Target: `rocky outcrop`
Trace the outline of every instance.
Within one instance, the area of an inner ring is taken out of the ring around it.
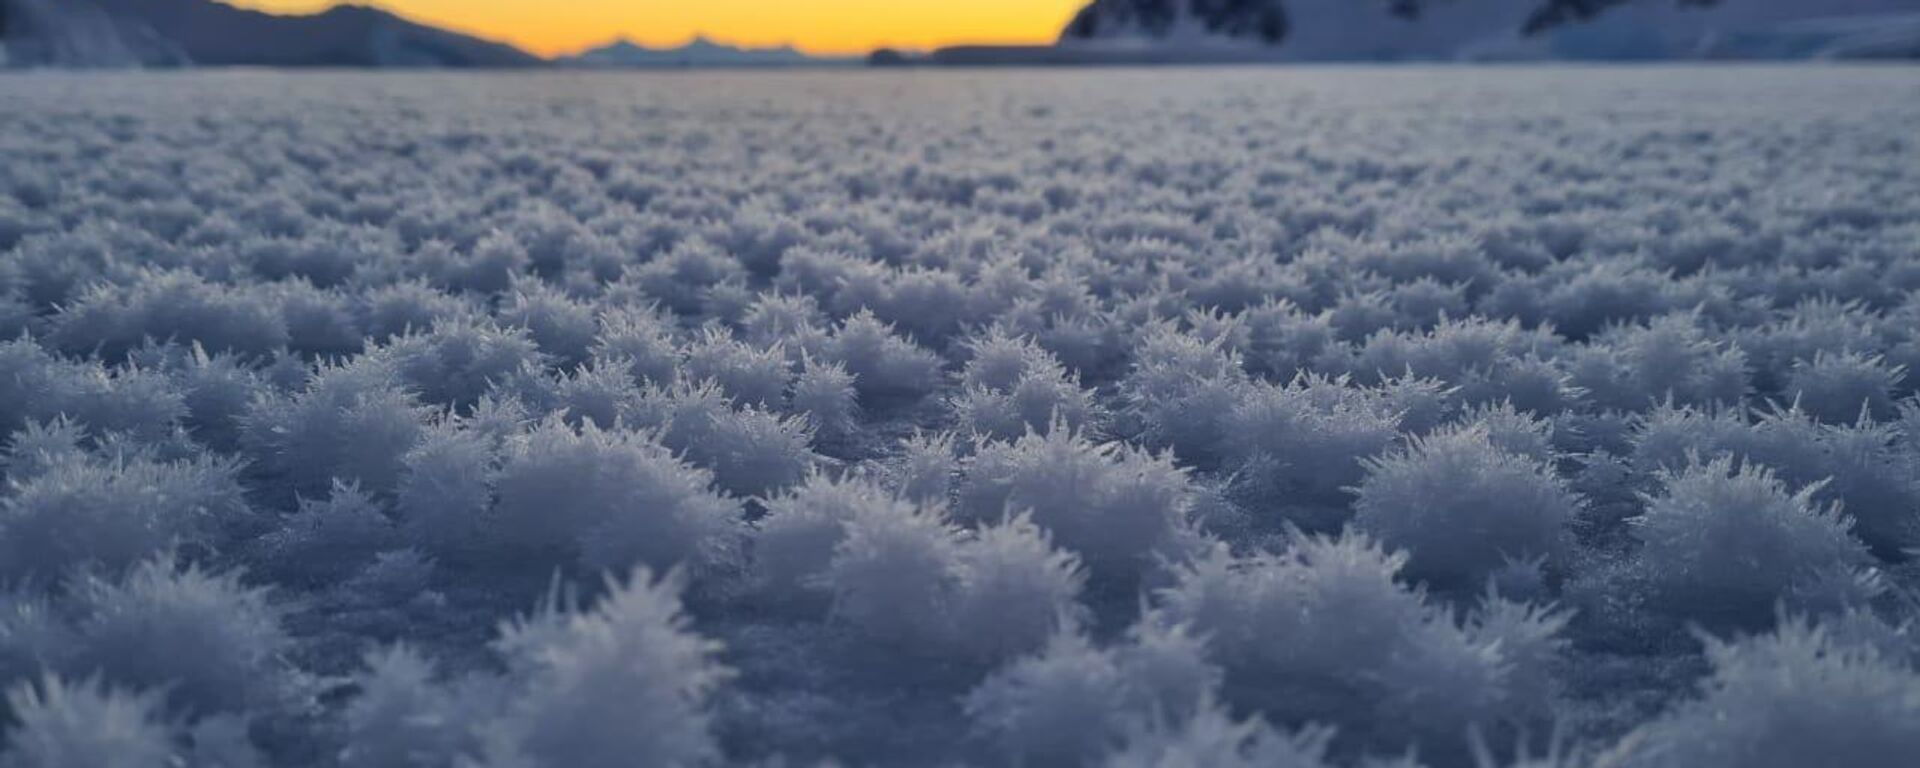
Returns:
[[[1062,34],[1065,40],[1089,40],[1139,38],[1170,40],[1208,38],[1273,45],[1281,43],[1289,32],[1288,16],[1281,0],[1095,0],[1077,14]]]

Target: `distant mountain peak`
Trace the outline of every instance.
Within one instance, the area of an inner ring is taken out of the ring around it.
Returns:
[[[655,48],[622,37],[601,46],[558,60],[561,65],[600,68],[772,67],[851,63],[855,60],[812,57],[788,45],[758,48],[736,46],[716,40],[701,32],[679,46]]]
[[[607,43],[595,50],[612,51],[625,51],[650,50],[645,46],[628,37],[622,36]]]

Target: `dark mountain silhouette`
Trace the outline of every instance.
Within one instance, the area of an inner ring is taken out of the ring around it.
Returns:
[[[389,67],[517,67],[541,64],[541,59],[511,46],[419,24],[379,9],[345,4],[314,15],[278,15],[237,8],[212,0],[0,0],[4,13],[6,54],[13,64],[69,66],[178,66]]]

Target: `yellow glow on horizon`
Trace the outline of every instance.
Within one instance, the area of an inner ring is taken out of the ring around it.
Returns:
[[[1050,43],[1085,0],[362,0],[420,22],[510,43],[544,56],[572,53],[622,37],[650,46],[679,45],[700,34],[725,43],[754,47],[790,44],[810,53],[834,55],[863,54],[879,47],[921,49],[964,43]],[[225,0],[234,5],[280,13],[313,13],[335,4],[332,0]]]

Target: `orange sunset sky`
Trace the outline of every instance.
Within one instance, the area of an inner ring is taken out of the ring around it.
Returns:
[[[734,45],[766,46],[788,43],[815,54],[863,54],[877,47],[928,48],[957,43],[1049,43],[1085,0],[361,0],[422,22],[508,42],[540,55],[572,53],[622,36],[652,46],[681,44],[698,33]],[[226,0],[234,5],[282,13],[312,13],[337,3],[333,0]]]

